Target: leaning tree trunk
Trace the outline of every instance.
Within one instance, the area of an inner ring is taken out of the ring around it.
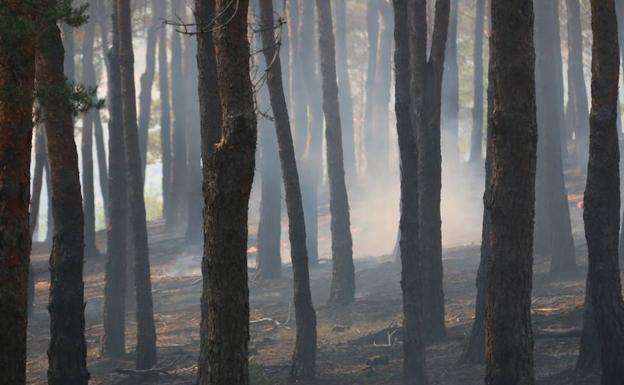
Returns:
[[[457,41],[458,37],[459,0],[451,0],[451,7],[445,58],[443,82],[442,86],[441,125],[442,129],[447,132],[445,136],[448,140],[446,154],[451,165],[459,163],[459,149],[458,145],[459,125],[459,82],[458,55]]]
[[[158,0],[154,0],[151,7],[153,16],[147,32],[146,41],[145,64],[146,62],[145,70],[140,78],[139,110],[138,125],[140,153],[141,156],[143,177],[145,178],[145,170],[147,162],[147,156],[149,137],[149,126],[151,114],[152,95],[152,91],[155,74],[155,63],[156,47],[159,27],[165,29],[164,26],[159,25],[164,21],[158,18],[160,15],[156,12]]]
[[[534,214],[537,134],[534,67],[535,61],[533,38],[534,19],[532,2],[523,0],[491,0],[492,26],[490,48],[489,81],[492,94],[488,107],[489,123],[488,153],[491,158],[489,176],[484,197],[485,209],[489,213],[490,225],[486,236],[489,240],[490,253],[487,265],[486,304],[486,385],[534,384],[533,357],[533,341],[530,310],[531,306],[533,222]]]
[[[182,209],[181,208],[187,181],[186,174],[186,137],[187,125],[186,112],[185,85],[183,69],[183,56],[182,43],[180,34],[175,30],[172,37],[171,50],[172,60],[171,58],[172,97],[171,104],[173,112],[173,130],[171,134],[172,146],[172,163],[170,187],[171,185],[170,208],[169,215],[166,219],[167,226],[177,226],[180,222]],[[173,11],[174,17],[184,20],[186,14],[184,0],[173,0]]]
[[[346,4],[346,0],[337,0],[334,2],[336,45],[337,78],[339,91],[340,111],[340,116],[342,117],[344,137],[343,145],[344,149],[344,161],[346,174],[348,178],[354,178],[356,173],[355,142],[354,134],[353,107],[353,102],[348,68],[347,19]]]
[[[377,66],[377,49],[379,30],[379,0],[367,0],[367,14],[366,18],[367,30],[368,52],[366,81],[365,88],[365,102],[363,128],[362,131],[364,142],[365,157],[367,165],[367,172],[370,176],[376,160],[373,152],[375,136],[373,132],[374,126],[374,107]]]
[[[13,35],[14,39],[3,41],[0,51],[0,90],[12,90],[12,96],[5,92],[0,93],[0,164],[12,167],[0,167],[0,230],[3,240],[0,244],[0,280],[2,287],[0,294],[0,348],[1,385],[24,385],[26,381],[27,312],[28,275],[31,244],[29,225],[30,164],[32,141],[32,100],[35,66],[35,45],[33,32],[27,28],[18,31]],[[11,23],[20,23],[30,25],[34,21],[22,1],[4,1],[0,18],[6,24],[11,17]]]
[[[85,255],[89,257],[98,256],[98,251],[96,245],[95,220],[94,174],[93,171],[93,134],[94,112],[92,109],[83,114],[83,123],[81,139],[81,155],[82,166],[80,175],[82,178],[82,191],[84,215],[84,231]],[[86,86],[94,86],[96,82],[95,70],[93,66],[93,53],[95,29],[95,20],[90,20],[85,25],[82,49],[83,53],[82,68],[82,83]]]
[[[563,107],[563,92],[556,85],[562,78],[559,30],[559,0],[554,1],[536,1],[535,25],[536,29],[536,60],[537,116],[540,133],[538,152],[538,174],[537,203],[546,210],[539,210],[536,231],[546,234],[547,248],[551,257],[550,275],[554,277],[560,277],[576,272],[574,244],[571,227],[568,201],[563,172],[563,165],[561,149],[561,133],[564,122],[560,111]]]
[[[330,203],[333,273],[330,294],[329,303],[339,305],[347,305],[353,302],[355,291],[355,277],[352,250],[352,241],[350,223],[349,205],[345,181],[345,175],[343,163],[342,134],[336,77],[335,46],[332,24],[332,16],[329,0],[316,0],[321,75],[322,81],[323,102],[326,130],[327,168],[330,191]]]
[[[36,73],[39,105],[46,125],[47,144],[51,174],[52,203],[55,231],[50,259],[50,289],[48,310],[50,314],[50,342],[47,354],[49,366],[47,374],[49,385],[87,385],[89,378],[89,374],[86,367],[86,346],[85,335],[83,266],[84,252],[83,216],[77,153],[74,136],[73,113],[69,94],[65,93],[58,94],[58,90],[67,89],[65,76],[63,71],[64,53],[61,37],[61,32],[54,19],[43,17],[38,21],[39,29],[37,38]],[[56,0],[47,0],[42,5],[51,9],[58,5]]]
[[[590,117],[590,128],[589,157],[583,214],[588,250],[588,283],[597,331],[600,340],[602,369],[601,385],[620,385],[624,377],[624,304],[620,279],[618,259],[618,239],[620,200],[619,153],[617,125],[619,62],[619,46],[617,36],[617,24],[614,0],[591,0],[593,42],[592,51],[592,105]]]
[[[472,126],[470,146],[470,162],[481,165],[482,155],[484,100],[483,95],[484,91],[483,78],[483,44],[485,17],[485,6],[486,0],[476,0],[476,11],[474,33],[474,43],[473,60],[474,64],[473,71],[474,82],[473,89],[473,97]]]
[[[202,266],[203,277],[201,338],[202,344],[199,361],[199,385],[249,385],[248,353],[249,333],[249,306],[247,266],[248,205],[254,173],[257,130],[253,99],[253,90],[249,70],[249,43],[247,37],[247,22],[248,0],[240,0],[237,7],[231,7],[231,0],[216,0],[215,5],[216,24],[223,28],[214,29],[213,34],[222,111],[222,137],[211,155],[203,148],[205,216],[204,227],[205,242]],[[200,78],[204,75],[205,67],[199,66]],[[207,101],[202,96],[200,100],[203,106]],[[204,135],[206,122],[202,121]],[[210,3],[201,5],[211,7]]]
[[[121,78],[118,54],[118,42],[117,22],[113,12],[113,46],[108,55],[108,105],[110,118],[109,123],[109,158],[110,172],[108,176],[110,193],[109,208],[109,221],[107,229],[107,259],[105,271],[103,321],[102,354],[106,357],[123,357],[125,353],[125,303],[126,293],[127,211],[128,206],[127,197],[125,147],[123,131],[121,89]]]
[[[167,28],[160,28],[158,36],[158,59],[159,85],[161,109],[160,125],[161,129],[160,135],[161,143],[162,169],[162,188],[163,218],[169,219],[171,210],[170,206],[171,192],[171,125],[169,71],[169,67],[167,57]],[[156,1],[155,6],[155,12],[160,20],[167,18],[167,5],[165,1]]]
[[[292,366],[290,374],[292,379],[297,380],[313,379],[315,375],[316,349],[316,316],[311,297],[305,224],[302,198],[292,137],[282,79],[281,66],[274,43],[273,25],[274,25],[272,0],[260,0],[260,4],[263,47],[266,65],[268,66],[267,82],[270,100],[275,119],[275,125],[284,184],[289,222],[289,237],[291,245],[291,257],[293,269],[294,303],[297,334]]]
[[[137,332],[136,365],[137,369],[146,369],[152,367],[157,361],[156,348],[156,338],[151,287],[149,255],[142,173],[138,139],[134,79],[131,17],[130,0],[117,0],[115,10],[117,17],[119,40],[118,59],[119,57],[122,103],[122,117],[124,130],[125,154],[127,165],[128,200],[130,208],[129,213],[135,256],[134,276],[135,280],[137,311],[136,317],[137,325]]]

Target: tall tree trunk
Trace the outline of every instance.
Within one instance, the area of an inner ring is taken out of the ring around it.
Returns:
[[[448,158],[451,164],[459,164],[459,145],[458,141],[459,129],[459,84],[458,53],[457,42],[458,36],[459,0],[451,0],[451,7],[448,32],[448,39],[446,47],[443,82],[442,86],[441,125],[442,129],[446,131],[446,137],[448,138],[447,151]],[[475,40],[475,51],[476,47],[478,41]]]
[[[294,137],[295,153],[298,159],[301,159],[305,152],[306,148],[306,144],[308,123],[308,104],[306,92],[306,85],[304,78],[303,64],[300,59],[305,53],[301,52],[302,48],[302,41],[305,37],[300,38],[300,26],[302,22],[300,19],[300,9],[304,6],[297,0],[292,0],[287,2],[288,8],[287,20],[289,45],[289,74],[290,76],[288,85],[292,125],[294,129]]]
[[[82,190],[84,217],[84,239],[85,247],[84,252],[86,256],[91,257],[97,256],[99,253],[96,246],[94,181],[93,164],[93,129],[95,112],[92,109],[83,114],[83,123],[81,139],[81,155],[82,167],[80,176],[82,177]],[[95,69],[93,65],[93,55],[95,28],[95,20],[89,20],[85,25],[82,48],[82,76],[81,81],[86,86],[95,86],[96,80]]]
[[[275,119],[275,126],[279,150],[279,156],[281,164],[289,223],[289,236],[291,247],[291,257],[293,269],[294,302],[295,308],[297,335],[292,367],[290,373],[292,379],[313,379],[315,375],[316,349],[316,314],[312,303],[308,265],[308,255],[306,245],[306,232],[302,198],[292,137],[283,85],[280,59],[275,59],[276,51],[272,26],[274,25],[272,0],[260,0],[263,45],[266,65],[270,66],[268,70],[267,82],[271,104]]]
[[[484,91],[483,78],[484,73],[483,64],[483,43],[485,19],[485,8],[486,0],[476,0],[476,11],[474,33],[474,43],[473,60],[474,64],[473,75],[474,73],[473,97],[472,126],[470,146],[470,163],[481,164],[482,158],[482,144],[484,105],[484,100],[483,95]]]
[[[540,231],[548,243],[547,248],[551,257],[550,275],[554,277],[559,277],[576,272],[575,252],[570,220],[569,207],[563,173],[561,146],[561,133],[563,126],[563,91],[556,86],[562,78],[562,72],[559,31],[559,0],[553,1],[536,1],[535,23],[536,43],[536,60],[537,116],[539,129],[541,133],[538,143],[537,196],[537,205],[546,209],[537,212],[536,231]]]
[[[107,259],[105,272],[103,323],[102,354],[107,357],[122,357],[125,353],[125,309],[126,287],[127,215],[128,204],[127,199],[125,147],[122,116],[121,76],[118,56],[119,38],[115,13],[113,13],[112,25],[113,31],[113,46],[108,55],[109,70],[108,77],[109,139],[109,163],[110,167],[109,180],[110,198],[108,210],[110,217],[107,229]],[[107,35],[103,32],[102,36]]]
[[[347,34],[347,23],[346,0],[335,0],[334,5],[335,18],[336,50],[337,78],[338,83],[340,107],[340,116],[342,117],[344,137],[343,145],[344,149],[344,156],[345,172],[348,178],[355,177],[356,170],[355,143],[353,119],[353,104],[349,74]]]
[[[316,0],[319,46],[323,99],[323,110],[325,118],[326,131],[327,167],[330,191],[330,205],[333,271],[329,303],[339,305],[347,305],[353,302],[355,291],[355,277],[352,250],[352,241],[350,223],[349,205],[345,181],[345,175],[343,163],[342,137],[341,120],[339,111],[338,90],[336,78],[335,45],[332,24],[332,16],[329,0]]]
[[[119,38],[119,47],[118,52],[121,80],[122,110],[127,168],[128,200],[130,208],[129,212],[135,255],[134,275],[135,279],[137,311],[136,317],[137,323],[137,332],[136,365],[137,369],[146,369],[151,367],[157,362],[156,349],[156,337],[153,310],[151,287],[148,241],[140,155],[139,151],[133,65],[134,61],[132,43],[131,12],[129,0],[116,0],[116,9]]]
[[[433,33],[431,40],[431,58],[423,69],[414,74],[423,91],[418,100],[425,100],[424,102],[412,101],[419,104],[422,116],[414,126],[417,133],[418,166],[419,234],[420,250],[423,256],[422,265],[424,272],[424,313],[423,324],[425,337],[429,342],[438,340],[445,337],[445,319],[441,233],[441,216],[440,212],[441,194],[441,97],[447,36],[450,15],[437,14],[444,11],[449,2],[445,1],[446,5],[436,5],[436,23],[443,23],[432,27]],[[419,50],[411,55],[420,54]],[[442,49],[441,53],[436,51]]]
[[[173,117],[173,130],[171,134],[172,148],[172,154],[170,210],[169,215],[166,219],[167,225],[174,226],[178,224],[181,218],[181,207],[187,182],[186,175],[186,131],[187,127],[186,112],[185,87],[183,68],[183,54],[182,43],[180,34],[175,30],[172,37],[171,50],[172,103]],[[185,21],[186,15],[185,5],[183,0],[173,0],[173,16]]]
[[[143,169],[143,175],[145,178],[145,170],[147,162],[147,154],[149,135],[149,126],[151,114],[152,95],[152,91],[155,74],[155,63],[156,47],[158,35],[158,27],[165,28],[159,24],[164,20],[160,20],[156,10],[158,6],[157,4],[158,0],[152,1],[152,20],[147,31],[145,61],[146,65],[145,70],[140,78],[139,111],[138,125],[140,153]]]
[[[160,134],[161,144],[162,168],[162,190],[163,212],[163,218],[170,218],[171,206],[171,169],[172,165],[171,152],[171,125],[169,72],[169,67],[167,57],[167,28],[160,28],[158,35],[158,59],[159,85],[161,109],[161,115],[160,122],[161,130]],[[155,12],[160,20],[167,18],[167,4],[163,1],[156,1],[155,6]]]
[[[601,349],[602,373],[601,385],[620,385],[624,376],[624,304],[620,279],[618,259],[618,239],[620,200],[619,156],[617,124],[619,65],[619,48],[617,36],[617,24],[614,0],[601,1],[591,0],[593,42],[592,51],[592,105],[590,117],[590,126],[589,159],[583,213],[588,250],[588,280],[592,307]]]
[[[533,358],[533,341],[530,309],[531,305],[533,224],[534,212],[537,133],[534,66],[535,62],[533,39],[534,18],[532,2],[523,0],[491,0],[492,26],[490,49],[489,80],[492,94],[488,108],[489,124],[488,153],[491,157],[490,167],[484,200],[490,221],[489,229],[486,235],[489,240],[490,253],[487,265],[486,306],[486,385],[524,384],[529,385],[534,384]]]
[[[620,51],[621,70],[624,74],[624,3],[618,1],[616,4],[616,12],[618,23],[618,35],[619,39]],[[622,216],[620,235],[619,242],[619,262],[621,266],[624,265],[624,213],[623,211]],[[620,133],[621,128],[618,124],[618,133]],[[620,107],[618,103],[618,112],[620,112]],[[618,123],[620,120],[618,118]],[[622,149],[619,150],[622,152]],[[624,168],[621,168],[622,171]]]
[[[0,365],[3,369],[0,378],[0,385],[24,385],[26,381],[27,314],[28,279],[31,241],[29,226],[30,177],[30,167],[32,140],[32,100],[35,66],[35,43],[32,29],[26,28],[16,31],[12,39],[3,40],[3,46],[0,50],[0,89],[13,91],[11,96],[6,92],[0,93],[0,164],[12,166],[0,168],[0,230],[3,240],[0,244],[0,280],[2,287],[0,294],[0,346]],[[0,18],[6,23],[10,17],[12,25],[29,25],[33,22],[31,14],[27,13],[29,7],[21,1],[4,1]]]
[[[375,136],[373,132],[374,124],[375,91],[377,67],[377,56],[379,33],[379,8],[380,4],[379,0],[367,0],[367,14],[366,18],[368,47],[368,60],[365,90],[365,106],[363,127],[364,147],[367,166],[367,173],[370,175],[375,164],[376,160],[373,153]]]
[[[567,18],[567,33],[568,39],[567,43],[568,51],[568,105],[570,110],[568,113],[571,118],[572,127],[568,127],[569,131],[575,132],[575,142],[576,158],[583,171],[586,168],[588,159],[589,117],[589,111],[586,86],[584,74],[583,53],[583,41],[580,4],[579,0],[566,0]]]
[[[299,58],[303,74],[308,110],[306,147],[303,160],[302,183],[304,210],[307,234],[306,238],[310,266],[318,265],[318,192],[319,186],[322,182],[322,131],[323,123],[322,118],[323,110],[321,100],[321,90],[315,64],[318,60],[318,47],[314,37],[317,33],[315,26],[315,7],[313,1],[300,1],[299,30]]]
[[[426,354],[424,341],[422,320],[423,316],[423,284],[422,257],[418,243],[418,182],[417,171],[418,157],[416,143],[416,132],[412,121],[411,80],[411,65],[412,59],[410,28],[410,23],[417,20],[423,14],[414,14],[408,17],[408,7],[411,12],[415,5],[407,0],[393,0],[394,9],[395,71],[395,110],[397,122],[396,126],[398,139],[401,167],[401,206],[399,240],[399,254],[402,266],[401,275],[401,285],[403,297],[403,326],[404,340],[403,383],[424,385],[428,383],[426,367]],[[414,28],[418,28],[418,33],[426,32],[426,24],[415,24]],[[422,37],[414,45],[423,42]],[[419,92],[415,89],[414,97]],[[424,39],[426,45],[426,33]]]
[[[247,278],[247,235],[248,203],[254,174],[257,131],[253,99],[253,92],[249,69],[249,43],[247,39],[247,12],[249,4],[247,0],[240,0],[238,7],[231,7],[230,0],[216,0],[214,12],[217,25],[224,26],[213,31],[223,123],[221,139],[210,156],[203,148],[205,216],[204,229],[205,238],[202,271],[204,278],[202,298],[202,321],[200,333],[203,342],[199,362],[199,385],[249,385],[248,357],[249,329],[249,304]],[[199,66],[200,79],[206,68]],[[203,105],[207,101],[202,97],[200,101]],[[205,121],[201,121],[205,132]],[[203,12],[198,7],[198,15]]]
[[[74,139],[73,113],[68,93],[59,95],[51,90],[66,90],[66,82],[63,70],[64,52],[61,37],[61,32],[54,19],[42,16],[38,21],[39,29],[37,38],[36,75],[40,107],[46,124],[47,143],[51,173],[52,205],[55,224],[55,231],[52,250],[50,257],[50,289],[48,310],[50,314],[50,343],[48,351],[48,384],[53,385],[84,385],[88,384],[89,374],[86,367],[86,345],[85,336],[83,266],[84,252],[82,203],[78,165],[78,156]],[[51,9],[57,6],[56,0],[47,0],[41,5]]]

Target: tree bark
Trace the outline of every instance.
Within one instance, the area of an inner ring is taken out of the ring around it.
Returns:
[[[600,340],[602,368],[601,384],[607,385],[621,384],[624,377],[624,304],[620,279],[618,259],[618,239],[620,203],[619,156],[617,123],[619,67],[620,63],[615,4],[613,0],[603,1],[591,0],[593,42],[592,51],[592,105],[590,117],[589,159],[583,213],[588,250],[588,279],[597,332]]]
[[[336,51],[337,77],[339,93],[340,109],[340,116],[342,117],[344,137],[343,145],[344,149],[344,154],[345,172],[348,178],[352,178],[356,176],[356,167],[355,146],[353,114],[353,104],[349,74],[347,34],[347,23],[346,0],[337,0],[332,4],[334,5],[335,19]]]
[[[534,18],[532,2],[523,0],[492,0],[491,8],[492,20],[492,31],[490,41],[489,83],[492,91],[492,102],[488,107],[490,130],[487,152],[492,156],[484,200],[491,221],[487,235],[491,253],[487,267],[486,304],[486,385],[534,384],[533,359],[533,342],[531,320],[532,253],[537,135],[534,68],[535,62],[533,39]]]
[[[0,378],[0,385],[24,385],[26,381],[27,311],[28,278],[31,243],[29,224],[30,165],[32,141],[32,100],[35,66],[35,45],[33,32],[27,28],[10,39],[4,40],[0,52],[0,89],[4,90],[0,95],[0,164],[12,166],[0,168],[0,194],[3,198],[0,202],[0,233],[2,237],[0,244],[0,281],[2,285],[0,292],[0,350],[0,365],[3,369]],[[23,25],[33,23],[32,15],[27,12],[28,7],[18,0],[4,1],[0,17],[5,24],[10,17],[12,23]]]
[[[448,145],[447,153],[450,164],[459,164],[459,145],[458,141],[459,129],[459,84],[458,51],[457,42],[458,36],[459,0],[451,0],[451,7],[446,48],[442,89],[441,120],[441,128],[446,131],[446,136],[448,139]],[[478,42],[479,41],[475,40],[475,50]]]
[[[83,123],[81,139],[81,155],[82,167],[80,176],[82,177],[82,192],[84,216],[84,239],[85,247],[84,252],[86,256],[91,257],[97,256],[99,253],[96,246],[95,223],[95,204],[93,162],[93,129],[95,112],[92,109],[83,114]],[[90,87],[95,86],[96,80],[95,69],[93,65],[93,53],[95,29],[95,20],[89,20],[84,27],[84,32],[82,48],[82,76],[81,80],[84,85]]]
[[[484,92],[483,77],[484,73],[483,64],[483,43],[485,19],[485,6],[486,0],[476,0],[476,10],[474,36],[474,47],[473,56],[474,66],[473,73],[474,77],[473,90],[474,95],[473,97],[472,126],[470,148],[470,162],[476,164],[481,164],[482,158],[482,144],[484,105],[484,100],[483,96]]]
[[[595,316],[591,299],[591,284],[588,279],[586,283],[585,299],[583,315],[583,325],[579,348],[579,355],[576,364],[576,369],[581,371],[594,372],[599,372],[601,368],[600,340],[599,339],[596,327]]]
[[[272,0],[260,0],[263,45],[266,65],[269,66],[267,76],[267,82],[271,104],[275,119],[275,126],[279,150],[279,156],[281,164],[289,223],[289,236],[291,247],[291,257],[293,269],[294,302],[297,334],[292,366],[290,374],[292,379],[297,380],[313,379],[315,375],[316,349],[316,314],[312,303],[308,265],[308,255],[306,245],[306,232],[302,198],[292,137],[283,85],[280,59],[276,58],[277,50],[274,44],[274,35],[272,27],[274,24]]]
[[[129,0],[116,0],[116,8],[119,38],[119,46],[118,50],[121,80],[122,110],[127,168],[128,199],[135,257],[134,275],[135,280],[137,311],[136,317],[137,323],[137,332],[136,365],[137,369],[149,369],[157,362],[156,347],[156,338],[151,287],[148,241],[140,155],[139,151],[133,65],[134,61],[132,44],[131,13]]]
[[[139,111],[138,126],[140,151],[143,170],[143,176],[145,176],[145,170],[147,162],[147,155],[149,136],[149,126],[151,114],[152,94],[153,83],[155,75],[155,59],[159,25],[162,29],[166,29],[159,24],[164,20],[160,20],[156,10],[158,6],[157,0],[154,0],[151,7],[153,15],[151,23],[148,27],[146,39],[146,46],[145,61],[146,65],[144,73],[140,77]]]
[[[161,144],[162,168],[162,186],[163,218],[170,218],[171,192],[171,170],[172,166],[171,151],[171,122],[169,72],[169,67],[167,57],[167,28],[160,28],[158,35],[158,59],[159,85],[161,108],[161,115],[160,122],[161,130],[160,134]],[[155,6],[155,11],[159,19],[165,19],[167,16],[167,6],[165,1],[156,1]]]
[[[85,249],[84,238],[82,203],[78,165],[78,156],[74,139],[73,111],[67,91],[65,75],[63,71],[64,50],[61,38],[61,32],[54,19],[42,15],[38,21],[39,29],[37,38],[36,71],[38,98],[46,126],[47,142],[51,174],[52,203],[55,231],[50,259],[50,289],[48,310],[50,314],[50,342],[48,350],[48,384],[53,385],[87,385],[89,378],[89,374],[86,367],[86,352],[84,306],[83,262]],[[50,9],[57,7],[56,0],[47,0],[41,5]]]
[[[403,351],[404,355],[403,368],[403,384],[427,385],[426,355],[423,331],[423,283],[422,258],[418,242],[418,179],[417,175],[418,157],[416,143],[416,132],[412,123],[411,82],[410,22],[423,15],[415,14],[408,18],[408,0],[393,0],[395,31],[394,29],[395,49],[394,55],[395,69],[395,108],[401,167],[401,206],[399,240],[400,258],[402,267],[401,274],[401,285],[403,297],[403,320],[404,338]],[[422,25],[418,25],[419,32],[423,32]],[[410,12],[414,5],[410,4]]]
[[[250,51],[247,36],[247,12],[249,4],[247,0],[240,0],[237,7],[231,7],[230,0],[216,0],[214,10],[217,25],[224,26],[213,31],[218,80],[223,118],[221,141],[214,147],[214,152],[210,155],[203,148],[205,216],[204,227],[205,241],[202,271],[204,277],[202,299],[202,321],[200,333],[202,344],[199,362],[199,385],[248,385],[249,302],[247,279],[247,235],[248,203],[254,174],[257,131],[249,62]],[[200,78],[206,68],[199,66]],[[202,96],[201,103],[207,102]]]
[[[343,160],[341,119],[339,111],[338,89],[336,77],[335,45],[332,24],[332,17],[330,4],[328,0],[316,0],[319,45],[323,99],[323,110],[325,118],[326,131],[327,167],[330,191],[330,200],[332,255],[333,267],[329,303],[337,305],[347,305],[353,302],[355,291],[355,277],[352,250],[352,240],[350,226],[349,205],[346,187]]]
[[[170,208],[169,215],[166,219],[167,226],[174,226],[178,224],[182,218],[181,213],[181,206],[187,181],[186,174],[186,134],[187,124],[186,113],[185,86],[183,68],[183,54],[182,43],[180,34],[175,30],[172,36],[171,51],[172,59],[171,57],[172,97],[171,104],[173,112],[173,130],[171,134],[172,149],[171,170],[171,185]],[[173,13],[175,17],[184,20],[186,16],[185,5],[183,0],[173,0]]]
[[[107,259],[105,271],[103,325],[102,352],[103,356],[121,358],[125,353],[125,313],[127,253],[127,209],[128,209],[126,180],[127,166],[126,167],[122,114],[121,76],[118,56],[119,36],[117,29],[117,21],[113,12],[112,26],[113,30],[113,46],[108,55],[108,105],[110,118],[109,123],[109,162],[110,168],[109,179],[110,199],[108,208],[110,219],[107,228]]]
[[[545,208],[537,213],[536,230],[541,232],[547,243],[546,248],[551,256],[550,274],[554,277],[566,276],[576,271],[576,265],[568,202],[563,173],[563,165],[561,149],[561,132],[563,128],[563,91],[556,86],[558,81],[562,81],[562,73],[559,32],[559,5],[558,1],[537,1],[535,17],[536,49],[537,116],[539,129],[541,133],[538,143],[537,198],[537,206]]]

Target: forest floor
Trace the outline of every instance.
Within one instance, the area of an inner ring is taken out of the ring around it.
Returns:
[[[122,360],[113,360],[101,357],[100,352],[105,257],[87,258],[85,267],[86,333],[91,384],[135,384],[140,377],[145,383],[162,384],[195,384],[199,346],[200,302],[201,291],[200,250],[188,250],[181,236],[165,228],[162,222],[154,222],[149,225],[153,291],[157,332],[160,375],[138,377],[118,374],[116,368],[133,369],[133,352],[136,334],[132,299],[129,294],[126,330],[128,355]],[[402,345],[386,331],[392,330],[401,323],[400,266],[389,256],[356,259],[357,298],[353,305],[342,309],[330,308],[324,305],[328,297],[332,265],[324,263],[311,271],[311,284],[318,320],[317,380],[308,384],[347,385],[401,385]],[[532,311],[535,335],[535,370],[538,385],[592,385],[600,383],[597,373],[579,373],[574,370],[579,341],[577,330],[581,329],[586,261],[585,243],[576,232],[579,272],[568,279],[554,282],[548,275],[548,259],[536,256]],[[431,384],[458,385],[483,384],[484,366],[457,365],[474,317],[475,281],[480,249],[476,244],[444,249],[444,281],[448,338],[427,348],[428,367]],[[251,319],[251,324],[250,363],[251,383],[255,385],[287,384],[290,360],[295,340],[290,265],[284,265],[284,278],[273,282],[250,280]],[[49,341],[47,304],[48,286],[47,262],[49,245],[37,244],[33,246],[33,258],[36,275],[36,304],[34,314],[29,323],[29,347],[28,384],[45,384],[47,365],[46,351]],[[552,337],[547,331],[574,331],[564,336]],[[98,233],[99,248],[105,248],[105,233]],[[570,207],[575,208],[580,196],[571,194]],[[573,227],[579,230],[578,217]]]

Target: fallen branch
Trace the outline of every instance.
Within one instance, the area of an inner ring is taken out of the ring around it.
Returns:
[[[138,370],[140,369],[129,369],[117,368],[113,371],[121,375],[134,376],[142,376],[161,375],[172,376],[170,372],[174,367],[178,360],[175,360],[165,367],[156,367],[148,369]]]

